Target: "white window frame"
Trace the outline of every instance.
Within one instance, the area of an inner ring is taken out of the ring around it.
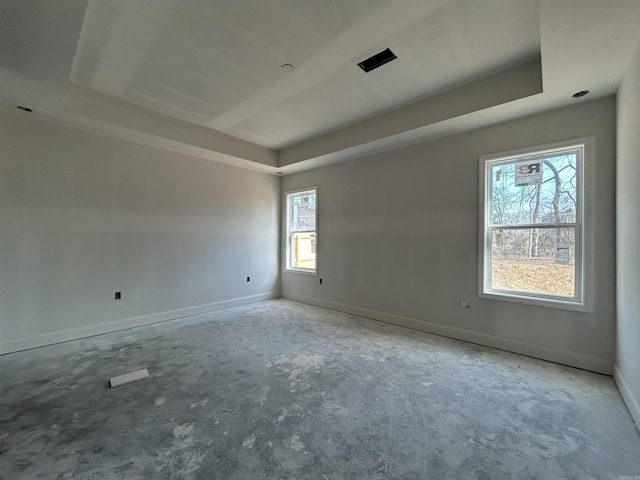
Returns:
[[[592,312],[592,293],[593,283],[592,266],[593,262],[592,251],[592,200],[594,189],[592,176],[594,160],[594,137],[588,137],[512,151],[480,156],[480,194],[478,296],[484,298],[554,308],[586,312]],[[491,247],[492,231],[497,228],[533,228],[530,224],[500,226],[491,224],[491,166],[535,159],[545,156],[549,156],[569,149],[578,150],[576,195],[576,222],[567,224],[535,224],[536,228],[575,228],[575,296],[570,298],[545,294],[495,289],[491,289]]]
[[[297,273],[317,276],[318,262],[318,200],[319,198],[317,185],[312,187],[304,188],[285,192],[285,271],[292,273]],[[304,194],[315,194],[315,230],[297,230],[293,231],[291,228],[292,210],[292,204],[291,199],[296,196],[306,195]],[[294,233],[313,232],[315,235],[315,268],[311,268],[297,267],[292,265],[292,260],[293,251],[292,246]]]

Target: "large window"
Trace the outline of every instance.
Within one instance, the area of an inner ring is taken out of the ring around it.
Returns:
[[[317,218],[317,188],[313,188],[288,193],[286,197],[286,270],[316,274],[317,242],[316,228]]]
[[[528,150],[481,157],[481,195],[480,276],[479,295],[483,297],[569,309],[590,310],[587,284],[590,278],[586,269],[589,243],[586,201],[590,192],[586,190],[585,173],[592,150],[592,139],[582,139]]]

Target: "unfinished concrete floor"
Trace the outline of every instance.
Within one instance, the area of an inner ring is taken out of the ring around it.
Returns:
[[[640,475],[640,436],[610,377],[418,332],[286,300],[274,300],[0,357],[0,476],[4,479],[453,479],[613,479]],[[148,367],[150,378],[114,389],[106,388],[110,376]]]

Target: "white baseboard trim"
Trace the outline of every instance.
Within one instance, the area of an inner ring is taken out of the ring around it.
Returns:
[[[608,375],[613,375],[613,361],[606,359],[573,352],[565,351],[542,345],[497,336],[406,317],[360,307],[283,291],[280,295],[284,298],[364,317],[413,329],[486,346],[591,371]]]
[[[167,311],[109,322],[59,331],[22,339],[0,342],[0,355],[68,341],[117,331],[141,326],[214,311],[280,297],[279,291],[266,293],[231,299],[202,305]]]
[[[617,365],[614,365],[614,379],[620,393],[630,413],[636,424],[636,426],[640,431],[640,404],[633,394],[621,371]]]

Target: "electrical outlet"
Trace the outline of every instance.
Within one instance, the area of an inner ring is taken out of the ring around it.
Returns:
[[[460,300],[460,307],[463,308],[470,308],[470,301],[468,298],[464,298]]]
[[[121,298],[121,292],[115,292],[115,300],[120,300]]]

